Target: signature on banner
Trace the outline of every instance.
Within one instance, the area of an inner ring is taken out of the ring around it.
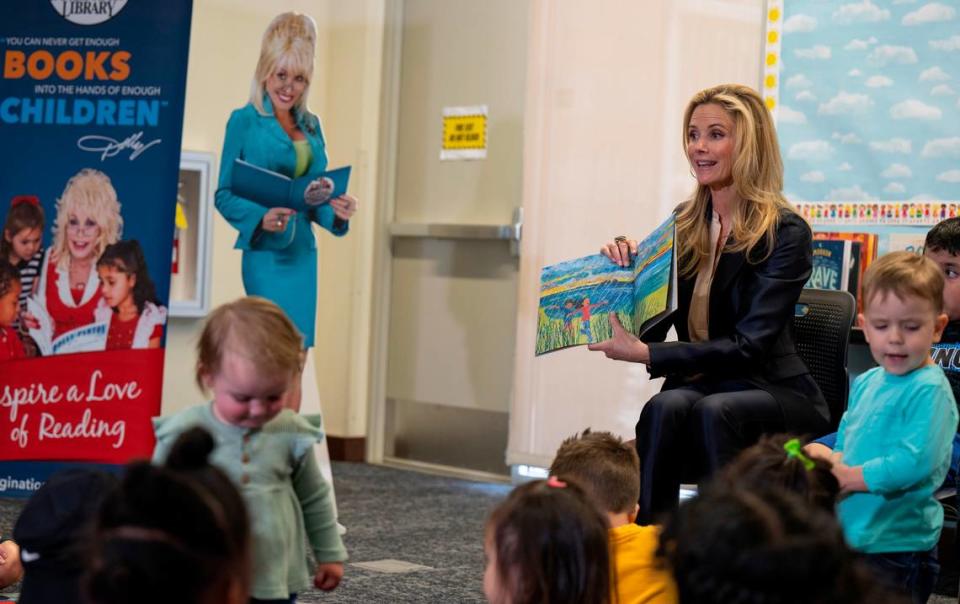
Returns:
[[[101,154],[101,161],[117,155],[122,151],[128,150],[131,152],[128,160],[133,161],[149,148],[162,142],[162,138],[146,142],[141,141],[144,133],[140,131],[120,141],[107,136],[99,135],[86,135],[77,140],[77,146],[82,150]]]

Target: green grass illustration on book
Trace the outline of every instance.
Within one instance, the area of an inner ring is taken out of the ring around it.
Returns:
[[[310,182],[322,178],[326,178],[333,182],[333,190],[330,199],[346,194],[352,166],[346,166],[327,171],[318,176],[291,178],[282,174],[260,167],[240,159],[236,159],[233,165],[230,190],[236,195],[256,202],[268,208],[285,207],[300,211],[305,211],[311,208],[303,199],[303,193]]]
[[[608,314],[615,311],[625,329],[639,336],[668,315],[676,308],[675,222],[672,214],[668,219],[638,244],[638,253],[629,267],[620,267],[600,253],[544,267],[541,273],[540,300],[538,315],[536,354],[540,355],[567,347],[602,341],[612,336]]]

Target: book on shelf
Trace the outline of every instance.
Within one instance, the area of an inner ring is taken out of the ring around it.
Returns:
[[[613,336],[608,314],[615,312],[623,327],[639,337],[675,310],[677,306],[675,236],[675,222],[673,214],[638,245],[638,252],[629,266],[621,267],[603,255],[596,254],[544,267],[541,274],[536,350],[538,355],[568,347],[603,341]]]
[[[856,279],[856,288],[853,292],[856,298],[858,306],[858,312],[862,312],[862,280],[863,275],[877,255],[878,237],[877,233],[855,232],[814,232],[814,240],[842,240],[860,243],[859,258]]]
[[[810,277],[805,287],[810,288],[849,291],[855,298],[858,292],[860,277],[859,265],[860,261],[860,241],[815,239],[813,241],[813,264]]]

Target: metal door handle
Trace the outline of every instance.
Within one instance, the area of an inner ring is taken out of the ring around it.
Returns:
[[[511,242],[511,249],[515,256],[519,253],[519,242],[522,236],[523,214],[522,208],[516,208],[514,212],[513,223],[504,225],[492,224],[449,224],[427,223],[390,223],[389,232],[392,237],[447,239],[498,240],[503,240]]]

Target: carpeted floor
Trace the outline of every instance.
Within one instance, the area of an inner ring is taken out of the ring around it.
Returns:
[[[471,482],[364,464],[334,463],[333,471],[340,521],[348,529],[344,539],[350,557],[342,583],[335,591],[328,593],[313,590],[299,595],[298,603],[356,603],[373,604],[426,602],[437,603],[484,602],[482,587],[483,565],[483,525],[488,513],[509,491],[509,485]],[[376,562],[382,560],[398,560],[430,568],[401,573],[385,573],[354,566],[354,563]],[[23,502],[18,500],[0,499],[0,534],[9,535]],[[19,585],[13,585],[2,593],[19,592]]]
[[[361,603],[365,604],[422,603],[482,603],[483,548],[482,543],[484,522],[489,511],[509,493],[509,485],[471,482],[364,464],[334,463],[333,469],[341,522],[348,528],[345,541],[350,557],[343,581],[335,592],[310,591],[300,594],[298,601],[304,603]],[[403,573],[378,572],[353,565],[382,560],[398,560],[429,568]],[[0,498],[0,534],[9,535],[23,502]],[[955,604],[957,599],[934,595],[928,604]],[[13,594],[19,591],[19,584],[2,591]]]

